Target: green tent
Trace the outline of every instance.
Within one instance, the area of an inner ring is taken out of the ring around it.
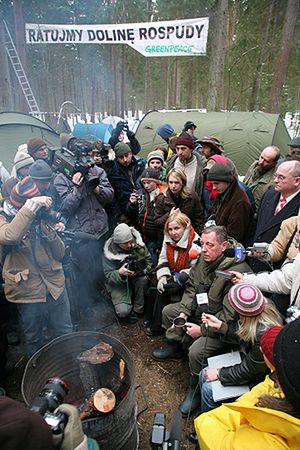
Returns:
[[[146,156],[157,145],[165,143],[156,133],[156,130],[161,124],[168,123],[173,126],[175,132],[180,132],[183,126],[186,121],[193,121],[197,126],[195,134],[198,139],[208,135],[213,135],[220,139],[223,143],[225,151],[225,155],[229,158],[236,164],[239,174],[244,175],[250,165],[259,155],[264,148],[269,145],[277,145],[281,150],[282,154],[287,153],[287,143],[290,139],[290,137],[283,120],[278,114],[269,114],[261,112],[208,112],[176,110],[172,111],[154,111],[147,112],[141,121],[136,132],[136,136],[140,143],[142,148],[141,156]]]
[[[44,122],[30,115],[16,112],[0,112],[0,160],[9,171],[12,169],[14,157],[18,147],[21,144],[27,143],[28,140],[33,137],[40,137],[51,147],[60,147],[59,135],[48,125]]]

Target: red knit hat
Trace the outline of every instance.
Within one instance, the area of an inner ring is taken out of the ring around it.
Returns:
[[[195,143],[194,145],[194,141],[188,133],[184,132],[183,132],[176,138],[175,143],[176,147],[178,145],[186,146],[192,149],[194,149]]]
[[[228,298],[232,306],[240,315],[245,316],[257,316],[263,311],[265,307],[266,301],[261,291],[257,288],[253,286],[245,284],[236,284],[230,288],[228,294]]]
[[[280,331],[282,330],[283,326],[274,326],[265,331],[260,340],[260,346],[263,353],[270,363],[274,366],[275,366],[273,354],[273,349],[275,341],[276,338]]]
[[[11,204],[17,209],[21,208],[25,203],[27,199],[35,197],[41,194],[40,193],[36,185],[33,180],[30,176],[26,176],[12,188],[9,199]]]

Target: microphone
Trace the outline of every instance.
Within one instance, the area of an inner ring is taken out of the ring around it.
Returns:
[[[169,440],[170,444],[170,448],[173,450],[180,450],[181,446],[180,445],[181,440],[182,422],[182,416],[180,411],[176,410],[173,414],[172,419],[172,425],[171,427]]]
[[[233,248],[229,248],[225,249],[223,253],[225,257],[230,257],[235,259],[235,262],[241,262],[245,260],[247,253],[246,249],[241,245]]]

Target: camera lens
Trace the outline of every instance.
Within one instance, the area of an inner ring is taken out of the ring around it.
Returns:
[[[49,378],[46,382],[40,394],[41,397],[46,397],[48,401],[48,408],[51,412],[55,410],[64,400],[69,391],[69,386],[65,381],[60,378],[56,377],[57,378]]]

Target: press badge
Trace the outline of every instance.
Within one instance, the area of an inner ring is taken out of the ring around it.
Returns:
[[[207,293],[200,293],[196,294],[196,297],[197,305],[201,305],[208,304],[208,297]]]

